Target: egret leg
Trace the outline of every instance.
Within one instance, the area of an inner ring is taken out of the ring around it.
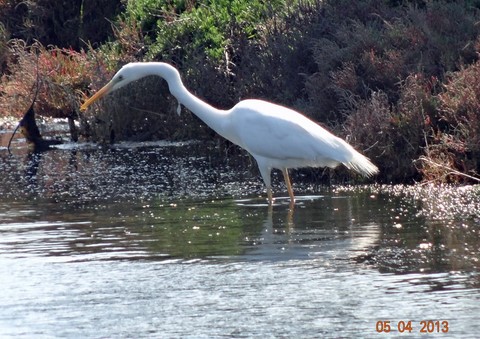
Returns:
[[[294,211],[294,202],[290,202],[290,203],[287,216],[287,222],[288,230],[291,231],[294,226],[295,226],[293,221]]]
[[[273,204],[273,200],[271,184],[271,167],[269,167],[268,162],[267,162],[261,157],[257,157],[256,159],[259,167],[260,173],[267,189],[268,202],[271,206]]]
[[[272,191],[271,187],[267,187],[267,191],[268,201],[269,205],[273,205],[273,200]]]
[[[289,176],[288,171],[285,167],[282,171],[283,173],[285,182],[287,186],[287,188],[291,203],[294,203],[295,199]]]

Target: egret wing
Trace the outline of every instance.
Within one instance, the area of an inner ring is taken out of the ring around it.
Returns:
[[[237,132],[239,144],[254,155],[271,159],[297,161],[298,166],[325,166],[345,160],[342,154],[349,150],[345,148],[346,143],[303,115],[285,107],[258,100],[248,100],[241,106],[237,105],[235,115],[233,119]]]

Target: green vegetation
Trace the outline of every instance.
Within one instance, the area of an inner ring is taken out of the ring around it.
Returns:
[[[188,112],[176,116],[176,104],[163,81],[152,77],[117,92],[86,113],[79,112],[78,107],[84,96],[100,88],[122,64],[136,60],[144,61],[159,60],[174,64],[180,70],[187,88],[216,107],[229,108],[241,99],[252,97],[267,99],[299,110],[346,139],[372,159],[382,169],[378,181],[408,183],[416,181],[459,182],[477,182],[480,171],[480,65],[478,55],[480,51],[480,1],[416,1],[278,0],[273,1],[221,0],[180,0],[80,1],[81,5],[73,5],[61,18],[62,5],[52,0],[34,1],[0,1],[0,107],[2,114],[20,116],[31,102],[37,67],[41,86],[36,107],[38,113],[45,116],[73,116],[79,120],[83,137],[98,142],[125,140],[216,138],[214,133]],[[60,35],[47,28],[48,19],[60,24],[62,19],[75,27]]]
[[[281,10],[286,2],[278,0],[267,2],[259,1],[231,0],[212,0],[201,3],[190,1],[171,1],[137,0],[128,2],[124,19],[130,25],[134,23],[138,24],[145,35],[149,44],[147,59],[167,58],[171,59],[184,57],[197,53],[203,53],[214,62],[221,62],[225,56],[226,50],[237,38],[236,34],[244,35],[250,39],[256,38],[257,27],[268,18],[269,9]]]

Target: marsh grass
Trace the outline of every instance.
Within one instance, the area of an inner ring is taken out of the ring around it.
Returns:
[[[324,111],[313,115],[319,120],[331,121],[339,133],[343,135],[380,165],[382,180],[386,182],[409,182],[423,180],[447,183],[471,181],[478,177],[479,170],[478,163],[478,75],[477,68],[479,28],[477,24],[479,16],[478,9],[472,7],[470,2],[422,2],[421,6],[405,2],[400,6],[389,6],[379,1],[362,1],[356,2],[334,1],[326,3],[324,18],[330,21],[322,25],[315,23],[321,30],[313,45],[313,54],[319,71],[308,77],[306,88],[312,103]]]
[[[0,110],[20,119],[34,101],[34,111],[40,116],[51,118],[65,118],[71,120],[80,118],[78,114],[78,107],[82,99],[81,91],[86,89],[94,73],[93,64],[85,51],[78,52],[71,49],[64,49],[53,47],[48,48],[38,43],[28,46],[21,40],[10,40],[8,44],[7,57],[8,61],[6,72],[2,75],[0,83]]]

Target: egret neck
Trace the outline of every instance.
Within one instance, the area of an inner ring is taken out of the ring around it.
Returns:
[[[221,110],[214,107],[203,101],[187,90],[182,81],[179,72],[174,67],[164,63],[149,63],[148,64],[138,63],[138,64],[146,67],[145,71],[146,75],[156,75],[161,77],[168,82],[169,89],[171,94],[177,99],[179,103],[187,108],[203,121],[206,125],[212,128],[215,132],[228,139],[228,135],[224,133],[230,129],[228,125],[229,119],[229,112],[225,110]]]

